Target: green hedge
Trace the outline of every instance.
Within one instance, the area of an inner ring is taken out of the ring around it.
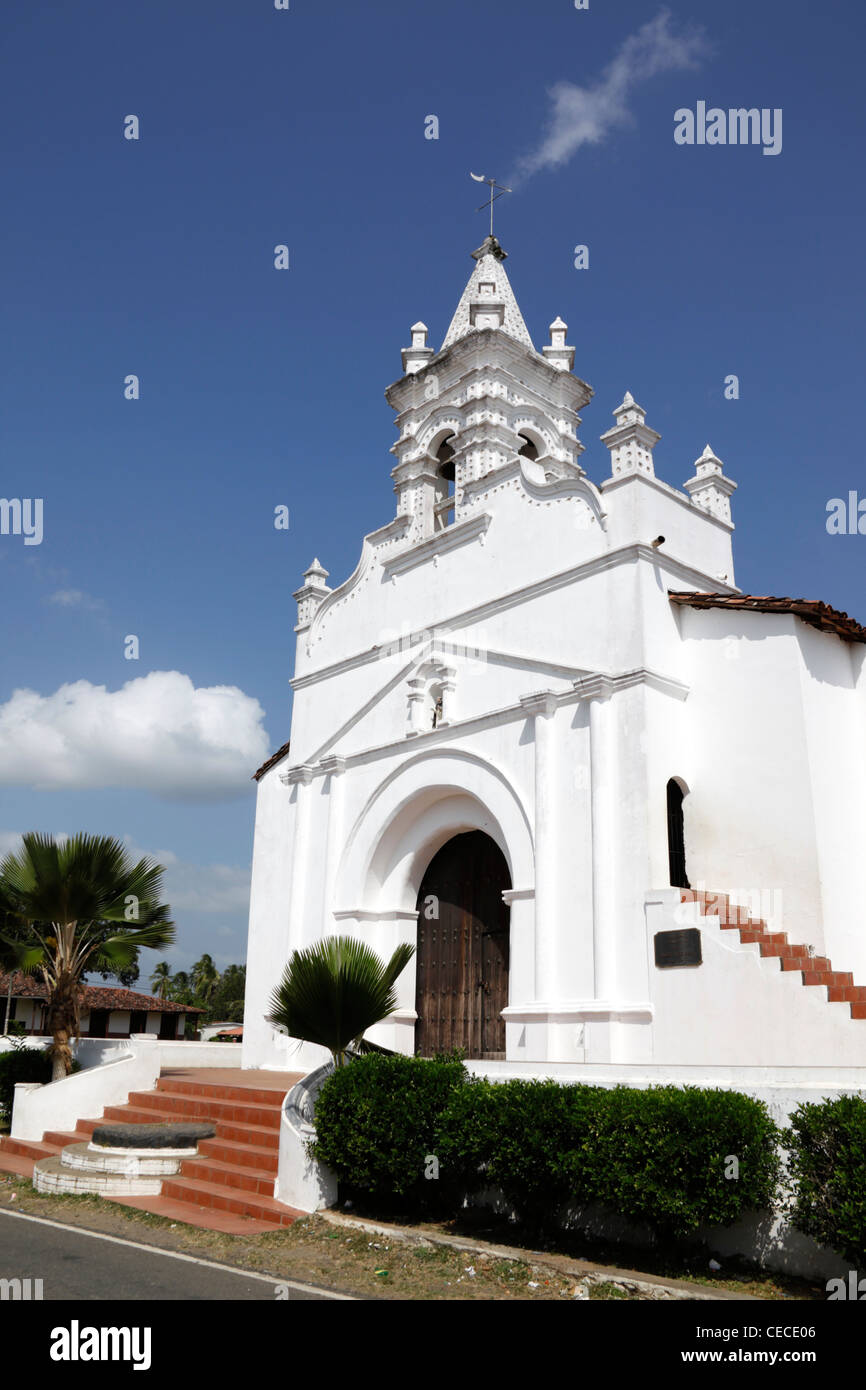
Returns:
[[[32,1082],[47,1083],[51,1080],[52,1064],[49,1053],[41,1049],[17,1047],[0,1054],[0,1115],[7,1119],[11,1116],[15,1084],[19,1082]]]
[[[428,1155],[434,1154],[437,1124],[453,1093],[466,1082],[466,1073],[458,1058],[427,1059],[369,1054],[335,1071],[322,1088],[316,1106],[316,1139],[311,1149],[317,1158],[335,1171],[341,1181],[385,1203],[407,1199],[420,1206],[438,1201],[441,1190],[436,1182],[424,1178]]]
[[[778,1179],[778,1132],[762,1102],[735,1092],[666,1086],[639,1090],[516,1080],[499,1083],[469,1077],[458,1061],[370,1056],[357,1060],[327,1081],[317,1102],[315,1155],[335,1171],[340,1181],[385,1204],[396,1196],[428,1207],[434,1201],[458,1212],[464,1196],[488,1187],[499,1189],[524,1221],[532,1225],[554,1224],[568,1207],[600,1206],[631,1220],[645,1222],[660,1235],[682,1237],[704,1224],[730,1224],[746,1211],[771,1204]],[[438,1159],[439,1182],[424,1181],[427,1156]]]
[[[35,1082],[45,1084],[51,1081],[52,1063],[50,1052],[42,1049],[26,1047],[15,1047],[0,1054],[0,1117],[7,1120],[11,1117],[14,1095],[14,1086],[19,1082]],[[72,1073],[80,1071],[81,1067],[77,1060],[73,1060]]]
[[[659,1235],[686,1236],[703,1224],[732,1224],[744,1211],[769,1205],[778,1180],[777,1131],[762,1102],[735,1092],[674,1087],[608,1088],[515,1080],[503,1083],[469,1082],[455,1098],[439,1126],[441,1167],[460,1169],[468,1191],[483,1183],[499,1188],[525,1221],[535,1225],[555,1223],[563,1207],[601,1206],[627,1219],[649,1224]]]
[[[859,1097],[845,1097],[820,1103],[803,1103],[792,1115],[789,1143],[789,1169],[795,1185],[795,1198],[792,1219],[798,1229],[845,1257],[858,1269],[866,1268],[866,1100]]]

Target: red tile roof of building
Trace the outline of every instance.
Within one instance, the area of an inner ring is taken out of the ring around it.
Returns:
[[[671,601],[680,605],[703,609],[715,608],[776,614],[791,614],[822,631],[832,633],[847,641],[866,642],[866,629],[845,613],[820,601],[785,597],[738,595],[707,592],[669,591]]]
[[[80,995],[81,1006],[86,1008],[130,1011],[202,1013],[203,1009],[122,988],[92,986],[85,984]],[[48,993],[46,985],[34,978],[17,971],[12,973],[12,998],[46,999]],[[8,974],[0,974],[0,997],[8,993],[10,980]]]
[[[288,754],[290,750],[290,742],[287,741],[261,765],[253,775],[251,779],[258,781],[271,768]]]

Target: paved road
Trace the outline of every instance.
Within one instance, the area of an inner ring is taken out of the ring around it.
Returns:
[[[42,1279],[44,1301],[182,1300],[187,1301],[239,1300],[276,1301],[279,1281],[262,1275],[253,1275],[131,1242],[89,1234],[73,1228],[3,1211],[0,1215],[0,1278]],[[288,1300],[331,1300],[341,1295],[299,1284],[289,1284]]]

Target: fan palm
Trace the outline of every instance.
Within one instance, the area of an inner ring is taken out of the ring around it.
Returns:
[[[38,971],[47,986],[47,1027],[52,1037],[53,1081],[70,1073],[72,1058],[69,1040],[79,1036],[81,980],[88,970],[112,970],[128,968],[139,947],[162,948],[173,944],[175,932],[167,906],[161,903],[163,868],[146,857],[134,863],[122,843],[113,838],[80,834],[58,842],[54,837],[25,833],[21,850],[6,856],[0,864],[0,905],[24,931],[17,941],[7,935],[4,948],[11,951],[18,967],[26,972]],[[113,924],[113,934],[106,935],[106,924]]]
[[[367,1029],[387,1018],[397,1007],[395,982],[415,951],[413,944],[400,944],[386,964],[370,947],[353,937],[329,937],[308,948],[293,952],[280,983],[272,994],[268,1021],[284,1029],[291,1036],[326,1047],[333,1055],[335,1067],[344,1066],[350,1047],[359,1052],[386,1051],[363,1037]]]

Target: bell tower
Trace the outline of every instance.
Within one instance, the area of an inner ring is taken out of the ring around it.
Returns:
[[[579,410],[591,400],[592,388],[572,374],[575,350],[566,344],[567,324],[558,316],[550,326],[550,344],[536,351],[504,268],[506,253],[492,234],[472,254],[475,264],[439,351],[428,345],[426,324],[417,321],[411,328],[411,346],[402,350],[404,375],[386,390],[386,398],[396,412],[399,437],[392,450],[398,460],[392,472],[397,498],[397,517],[409,519],[409,543],[424,540],[466,518],[473,504],[464,497],[466,486],[521,459],[538,482],[583,477],[579,459],[584,447],[578,438]]]

